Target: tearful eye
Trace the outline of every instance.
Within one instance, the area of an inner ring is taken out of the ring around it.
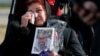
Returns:
[[[35,12],[41,12],[43,10],[38,10]]]

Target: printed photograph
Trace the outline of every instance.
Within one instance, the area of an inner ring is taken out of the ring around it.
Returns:
[[[43,51],[46,50],[50,49],[49,50],[52,48],[53,42],[54,28],[42,28],[44,27],[40,28],[39,27],[35,29],[37,30],[36,31],[34,39],[32,48],[32,52],[30,53],[34,54],[38,54]]]

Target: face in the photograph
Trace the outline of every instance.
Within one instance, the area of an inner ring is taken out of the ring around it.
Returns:
[[[47,39],[45,35],[42,35],[38,37],[38,42],[42,44],[43,43],[45,43]]]
[[[44,50],[46,47],[47,49],[47,43],[46,45],[47,41],[47,35],[45,34],[39,34],[37,38],[38,42],[37,40],[38,44],[37,44],[39,48],[39,49]]]

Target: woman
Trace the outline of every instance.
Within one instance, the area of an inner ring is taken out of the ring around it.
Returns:
[[[20,27],[16,26],[18,23],[14,21],[14,25],[13,23],[11,23],[11,27],[13,24],[14,26],[12,27],[12,31],[15,31],[11,34],[10,38],[12,39],[9,39],[5,41],[4,40],[5,44],[2,44],[1,48],[2,52],[1,50],[2,55],[7,56],[37,56],[39,55],[31,54],[31,51],[34,37],[34,35],[36,27],[46,27],[47,17],[47,15],[44,4],[43,5],[42,1],[34,0],[31,1],[28,1],[27,4],[27,8],[28,8],[26,13],[21,17],[21,24],[19,24]],[[65,38],[66,40],[64,44],[65,48],[63,51],[59,51],[59,53],[52,51],[48,54],[52,54],[49,56],[64,56],[64,54],[68,47],[70,49],[75,56],[85,56],[84,52],[81,47],[81,46],[78,41],[77,37],[75,36],[75,32],[70,29],[67,29],[66,27],[66,35],[70,34],[69,37],[65,36],[67,38]],[[33,14],[34,14],[34,19],[35,19],[34,23],[30,22],[33,20],[31,19]]]
[[[93,39],[95,35],[93,34],[95,33],[93,27],[94,24],[98,21],[99,17],[98,18],[99,10],[99,1],[97,0],[78,0],[73,2],[72,3],[72,7],[71,5],[72,11],[71,9],[72,13],[72,18],[71,16],[69,24],[71,28],[72,28],[77,32],[79,40],[84,50],[88,56],[91,56],[92,52],[91,54],[92,50],[92,45],[93,43],[91,42],[95,40]]]

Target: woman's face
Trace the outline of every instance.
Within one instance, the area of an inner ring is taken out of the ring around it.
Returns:
[[[73,11],[78,14],[79,17],[83,22],[84,23],[88,25],[92,25],[96,22],[97,18],[96,20],[97,15],[96,17],[97,12],[97,8],[98,9],[95,3],[91,1],[86,1],[83,3],[83,7],[77,6],[79,5],[74,6],[74,7]]]
[[[97,7],[95,3],[90,1],[86,1],[85,3],[84,1],[83,7],[85,7],[81,10],[80,11],[79,16],[80,16],[82,21],[88,25],[93,25],[96,21],[97,19],[95,17],[97,12],[95,11],[97,11]]]
[[[43,6],[38,3],[34,3],[32,4],[28,7],[28,11],[31,12],[33,13],[31,14],[34,14],[35,21],[34,25],[39,26],[43,26],[43,25],[46,21],[46,12],[44,8],[42,7]]]

